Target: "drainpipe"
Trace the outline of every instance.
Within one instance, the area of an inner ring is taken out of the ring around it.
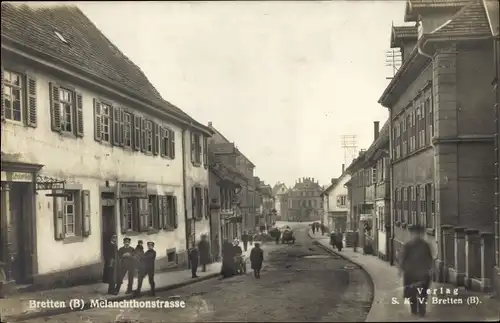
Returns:
[[[182,130],[181,140],[182,152],[181,156],[182,160],[183,183],[183,190],[184,210],[185,228],[186,246],[186,250],[189,257],[189,240],[190,236],[188,230],[188,205],[187,201],[186,172],[186,166],[185,161],[186,159],[185,154],[186,150],[185,145],[185,141],[186,129]],[[191,266],[190,261],[187,261],[188,265],[188,269]],[[193,224],[193,232],[194,230],[194,222]]]

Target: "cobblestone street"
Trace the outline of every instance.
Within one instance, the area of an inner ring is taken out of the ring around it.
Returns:
[[[71,322],[191,322],[224,321],[344,321],[360,322],[364,320],[370,308],[373,293],[368,276],[361,270],[349,265],[349,262],[326,253],[312,243],[308,236],[304,224],[297,231],[298,240],[295,245],[280,245],[274,248],[266,245],[265,261],[261,279],[256,281],[250,273],[244,276],[240,276],[224,280],[212,279],[158,295],[157,299],[164,300],[172,299],[186,302],[186,309],[125,309],[91,310],[80,312],[74,312],[57,316],[30,320],[25,323],[52,322],[56,323]],[[151,300],[151,298],[141,298],[141,300]]]

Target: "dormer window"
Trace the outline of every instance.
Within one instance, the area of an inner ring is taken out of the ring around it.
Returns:
[[[57,31],[54,31],[55,34],[63,43],[68,44],[69,44],[66,39],[62,36],[62,34]]]

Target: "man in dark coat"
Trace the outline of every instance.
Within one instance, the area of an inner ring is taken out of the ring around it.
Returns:
[[[312,233],[315,234],[316,228],[316,224],[314,223],[310,226],[312,226]]]
[[[210,263],[210,248],[208,240],[206,235],[201,236],[201,240],[198,245],[200,263],[202,267],[202,272],[206,272],[206,265]]]
[[[332,247],[335,247],[337,244],[337,233],[334,231],[333,230],[330,234],[330,245],[331,243]]]
[[[335,242],[336,242],[335,246],[339,252],[342,250],[343,246],[343,235],[340,231],[340,229],[337,229],[336,237]]]
[[[134,251],[134,256],[136,264],[136,271],[139,277],[140,272],[142,263],[141,262],[142,257],[144,254],[144,250],[143,241],[139,239],[136,247]]]
[[[256,242],[253,249],[251,250],[250,257],[251,267],[254,271],[254,274],[255,278],[259,279],[260,277],[260,273],[262,266],[262,265],[264,258],[263,254],[264,255],[263,251],[260,247],[260,243]]]
[[[103,278],[103,282],[108,284],[108,294],[115,294],[117,278],[118,274],[118,249],[116,243],[116,239],[117,239],[116,235],[112,235],[109,241],[106,245],[104,249],[104,259]]]
[[[241,239],[243,243],[243,248],[245,252],[247,251],[249,239],[249,234],[248,236],[247,231],[244,231],[242,236]]]
[[[234,249],[232,244],[226,239],[223,243],[222,250],[222,268],[221,273],[224,278],[230,277],[234,275]]]
[[[147,274],[150,286],[150,292],[151,296],[155,296],[155,280],[154,282],[155,266],[156,252],[154,249],[154,242],[149,241],[151,242],[147,242],[147,251],[140,256],[140,261],[138,279],[138,284],[135,293],[136,296],[139,296],[141,291],[143,280]]]
[[[192,277],[193,278],[197,278],[198,276],[196,275],[199,262],[199,250],[195,247],[194,247],[190,250],[189,255],[189,259],[191,267]]]
[[[325,226],[322,222],[320,227],[322,236],[325,234]]]
[[[419,224],[408,228],[412,235],[412,239],[404,244],[399,263],[400,271],[403,275],[404,293],[404,297],[410,300],[411,310],[411,314],[423,317],[426,313],[427,291],[430,285],[431,280],[431,276],[430,272],[433,264],[433,257],[430,245],[422,238],[423,228]]]
[[[123,283],[123,280],[126,274],[127,274],[128,281],[126,293],[129,294],[133,292],[132,290],[135,271],[135,264],[136,266],[134,255],[135,249],[130,246],[131,239],[127,237],[123,239],[124,245],[118,250],[119,266],[119,277],[115,293],[118,294]]]

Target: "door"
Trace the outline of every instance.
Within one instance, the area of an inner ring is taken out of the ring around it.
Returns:
[[[102,242],[101,246],[102,248],[102,255],[104,255],[104,248],[110,240],[112,236],[116,234],[115,208],[115,206],[102,206],[101,214],[102,216]]]
[[[28,283],[27,279],[30,274],[31,263],[29,259],[31,256],[29,245],[28,245],[31,240],[29,236],[29,227],[30,223],[28,220],[31,214],[30,203],[28,200],[27,196],[29,185],[22,183],[12,183],[10,190],[10,226],[8,229],[8,236],[9,252],[11,259],[11,277],[17,284],[22,283]]]

